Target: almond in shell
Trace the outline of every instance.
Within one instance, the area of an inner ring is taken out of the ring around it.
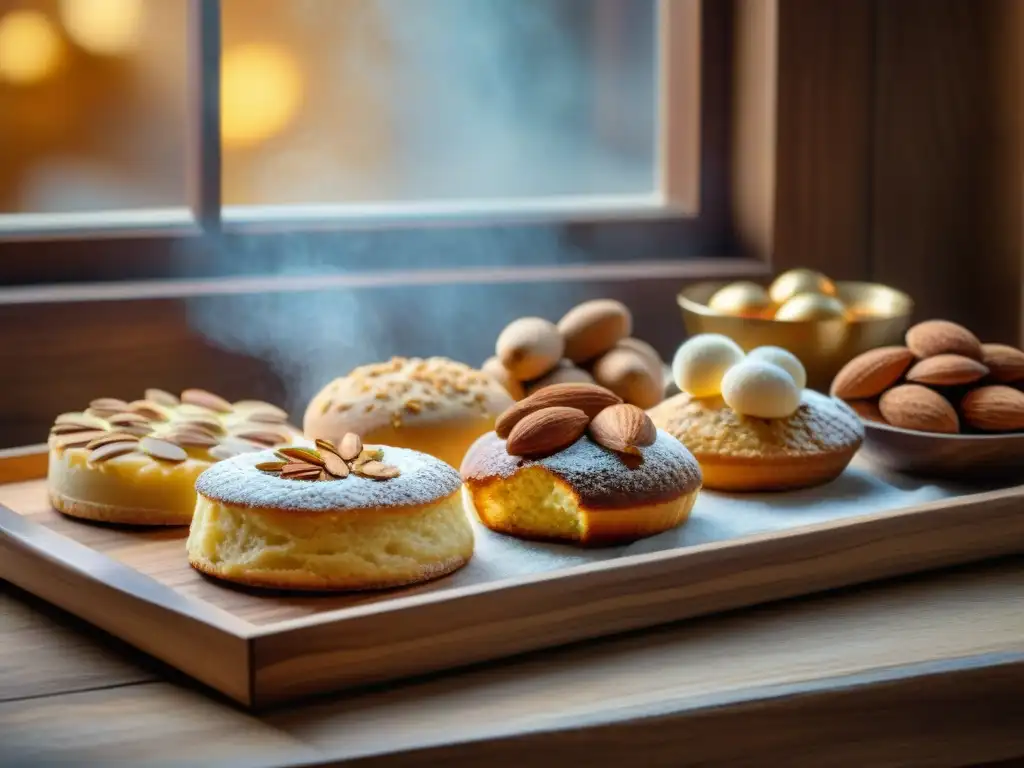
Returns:
[[[646,412],[638,407],[630,404],[620,404],[605,409],[591,420],[588,429],[591,438],[600,445],[614,451],[636,455],[640,453],[639,449],[653,444],[657,436],[657,430],[653,422]]]
[[[999,383],[1012,383],[1024,381],[1024,351],[1008,345],[990,343],[982,345],[982,362],[989,370],[990,380]]]
[[[605,388],[592,384],[564,383],[546,387],[518,402],[501,414],[496,421],[495,430],[499,437],[508,438],[516,425],[526,416],[542,409],[559,406],[571,407],[582,411],[588,418],[592,418],[605,408],[623,402],[622,398]]]
[[[917,384],[905,384],[893,388],[884,393],[879,401],[879,410],[886,421],[893,426],[918,431],[940,433],[959,433],[959,419],[953,407],[943,396],[928,388]]]
[[[991,385],[977,388],[967,393],[961,402],[961,409],[965,423],[975,429],[990,432],[1003,432],[1024,430],[1024,393],[1004,385]]]
[[[907,347],[920,359],[942,354],[956,354],[976,360],[982,360],[982,349],[980,341],[972,332],[959,324],[943,320],[930,320],[919,323],[908,330],[905,338]]]
[[[506,449],[510,455],[530,457],[541,457],[550,455],[570,446],[583,435],[590,420],[587,414],[577,408],[561,406],[554,406],[541,409],[530,413],[517,423],[509,435],[506,445]]]
[[[528,381],[542,376],[556,366],[559,360],[563,357],[564,341],[556,326],[543,318],[535,317],[525,317],[512,322],[500,334],[496,343],[496,354],[503,366],[519,381]]]
[[[507,391],[510,396],[515,400],[521,400],[526,394],[521,382],[513,376],[511,372],[506,368],[496,356],[492,356],[485,361],[481,367],[481,371],[488,375]]]
[[[914,359],[914,354],[906,347],[888,346],[870,350],[859,355],[851,360],[841,369],[832,382],[831,395],[843,400],[857,400],[874,398],[897,382],[910,366]]]
[[[590,360],[606,352],[622,339],[628,337],[632,330],[632,317],[628,308],[621,302],[609,299],[598,299],[579,304],[564,315],[558,323],[557,327],[565,342],[564,356],[573,362],[580,363]]]
[[[907,380],[911,382],[933,386],[953,386],[970,384],[980,380],[989,373],[989,369],[980,362],[971,358],[955,354],[939,354],[922,360],[911,367],[906,376]]]
[[[556,384],[573,383],[594,384],[594,380],[591,374],[575,365],[572,361],[564,358],[555,369],[539,379],[529,384],[526,393],[531,394],[544,388]]]
[[[653,368],[645,355],[631,348],[620,346],[616,346],[596,360],[591,371],[598,384],[607,388],[621,397],[624,401],[645,409],[658,404],[664,396],[663,370]]]

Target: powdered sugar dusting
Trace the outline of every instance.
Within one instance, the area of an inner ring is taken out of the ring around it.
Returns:
[[[384,463],[397,466],[401,473],[397,478],[382,481],[365,478],[353,473],[344,479],[321,481],[308,481],[285,479],[256,469],[256,464],[277,459],[273,451],[245,454],[220,462],[202,473],[196,481],[196,490],[206,497],[234,505],[308,511],[332,511],[379,507],[397,507],[430,504],[460,489],[461,483],[459,475],[451,466],[427,454],[407,449],[379,446],[367,446],[384,449]]]
[[[702,481],[699,466],[691,453],[677,440],[660,429],[653,445],[640,449],[642,461],[616,453],[597,444],[585,436],[569,447],[551,456],[535,461],[508,455],[504,442],[493,431],[483,436],[470,448],[462,467],[463,478],[468,481],[510,477],[521,469],[533,466],[544,467],[572,486],[584,505],[592,507],[622,507],[668,500],[698,488]]]

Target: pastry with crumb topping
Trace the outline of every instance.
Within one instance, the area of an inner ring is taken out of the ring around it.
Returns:
[[[458,467],[468,447],[481,435],[491,430],[498,415],[513,403],[511,396],[490,376],[461,363],[439,357],[425,359],[396,357],[387,362],[361,366],[325,386],[309,403],[304,418],[304,432],[308,439],[320,438],[337,441],[348,432],[359,434],[365,441],[422,451]]]
[[[450,465],[424,453],[386,446],[364,446],[355,434],[345,436],[339,444],[319,439],[314,447],[296,446],[235,457],[211,467],[195,482],[198,496],[186,548],[191,566],[209,576],[247,585],[267,588],[320,591],[381,589],[418,583],[446,575],[466,565],[474,551],[473,531],[461,501],[459,475]]]
[[[654,427],[646,413],[597,385],[568,383],[544,388],[518,403],[498,420],[497,431],[482,436],[470,449],[461,467],[466,503],[484,525],[493,530],[526,539],[556,541],[587,545],[623,544],[677,527],[687,520],[701,488],[702,473],[692,454],[676,439]]]

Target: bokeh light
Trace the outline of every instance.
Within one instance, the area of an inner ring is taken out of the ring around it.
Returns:
[[[299,65],[287,49],[275,45],[254,43],[229,48],[224,53],[222,63],[221,103],[222,135],[225,145],[232,148],[241,148],[256,145],[278,134],[288,126],[297,114],[302,103],[303,79]]]
[[[59,32],[43,13],[35,10],[16,10],[0,18],[0,79],[19,85],[31,85],[41,82],[56,72],[63,58],[63,44]]]
[[[98,55],[121,55],[131,52],[138,46],[143,13],[143,0],[61,0],[59,6],[60,19],[70,38],[85,50]]]

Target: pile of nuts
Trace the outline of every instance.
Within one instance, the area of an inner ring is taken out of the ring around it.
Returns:
[[[519,400],[547,386],[560,383],[596,383],[612,391],[627,403],[646,409],[662,401],[664,394],[664,368],[659,354],[647,343],[631,337],[633,321],[629,309],[617,300],[599,299],[582,303],[571,310],[556,324],[540,317],[525,317],[514,321],[501,332],[496,342],[496,354],[482,365],[482,370],[497,380],[515,400]]]
[[[1002,433],[1024,430],[1024,351],[1004,344],[983,344],[972,332],[958,324],[941,320],[931,320],[914,325],[906,334],[906,347],[883,347],[868,351],[851,360],[835,377],[831,389],[833,395],[846,401],[864,418],[911,430],[945,434],[965,432]]]
[[[817,271],[806,269],[793,269],[779,275],[768,288],[749,281],[736,281],[718,290],[708,301],[708,308],[721,314],[760,319],[771,319],[788,322],[848,318],[855,313],[840,300],[836,285],[831,279]]]

